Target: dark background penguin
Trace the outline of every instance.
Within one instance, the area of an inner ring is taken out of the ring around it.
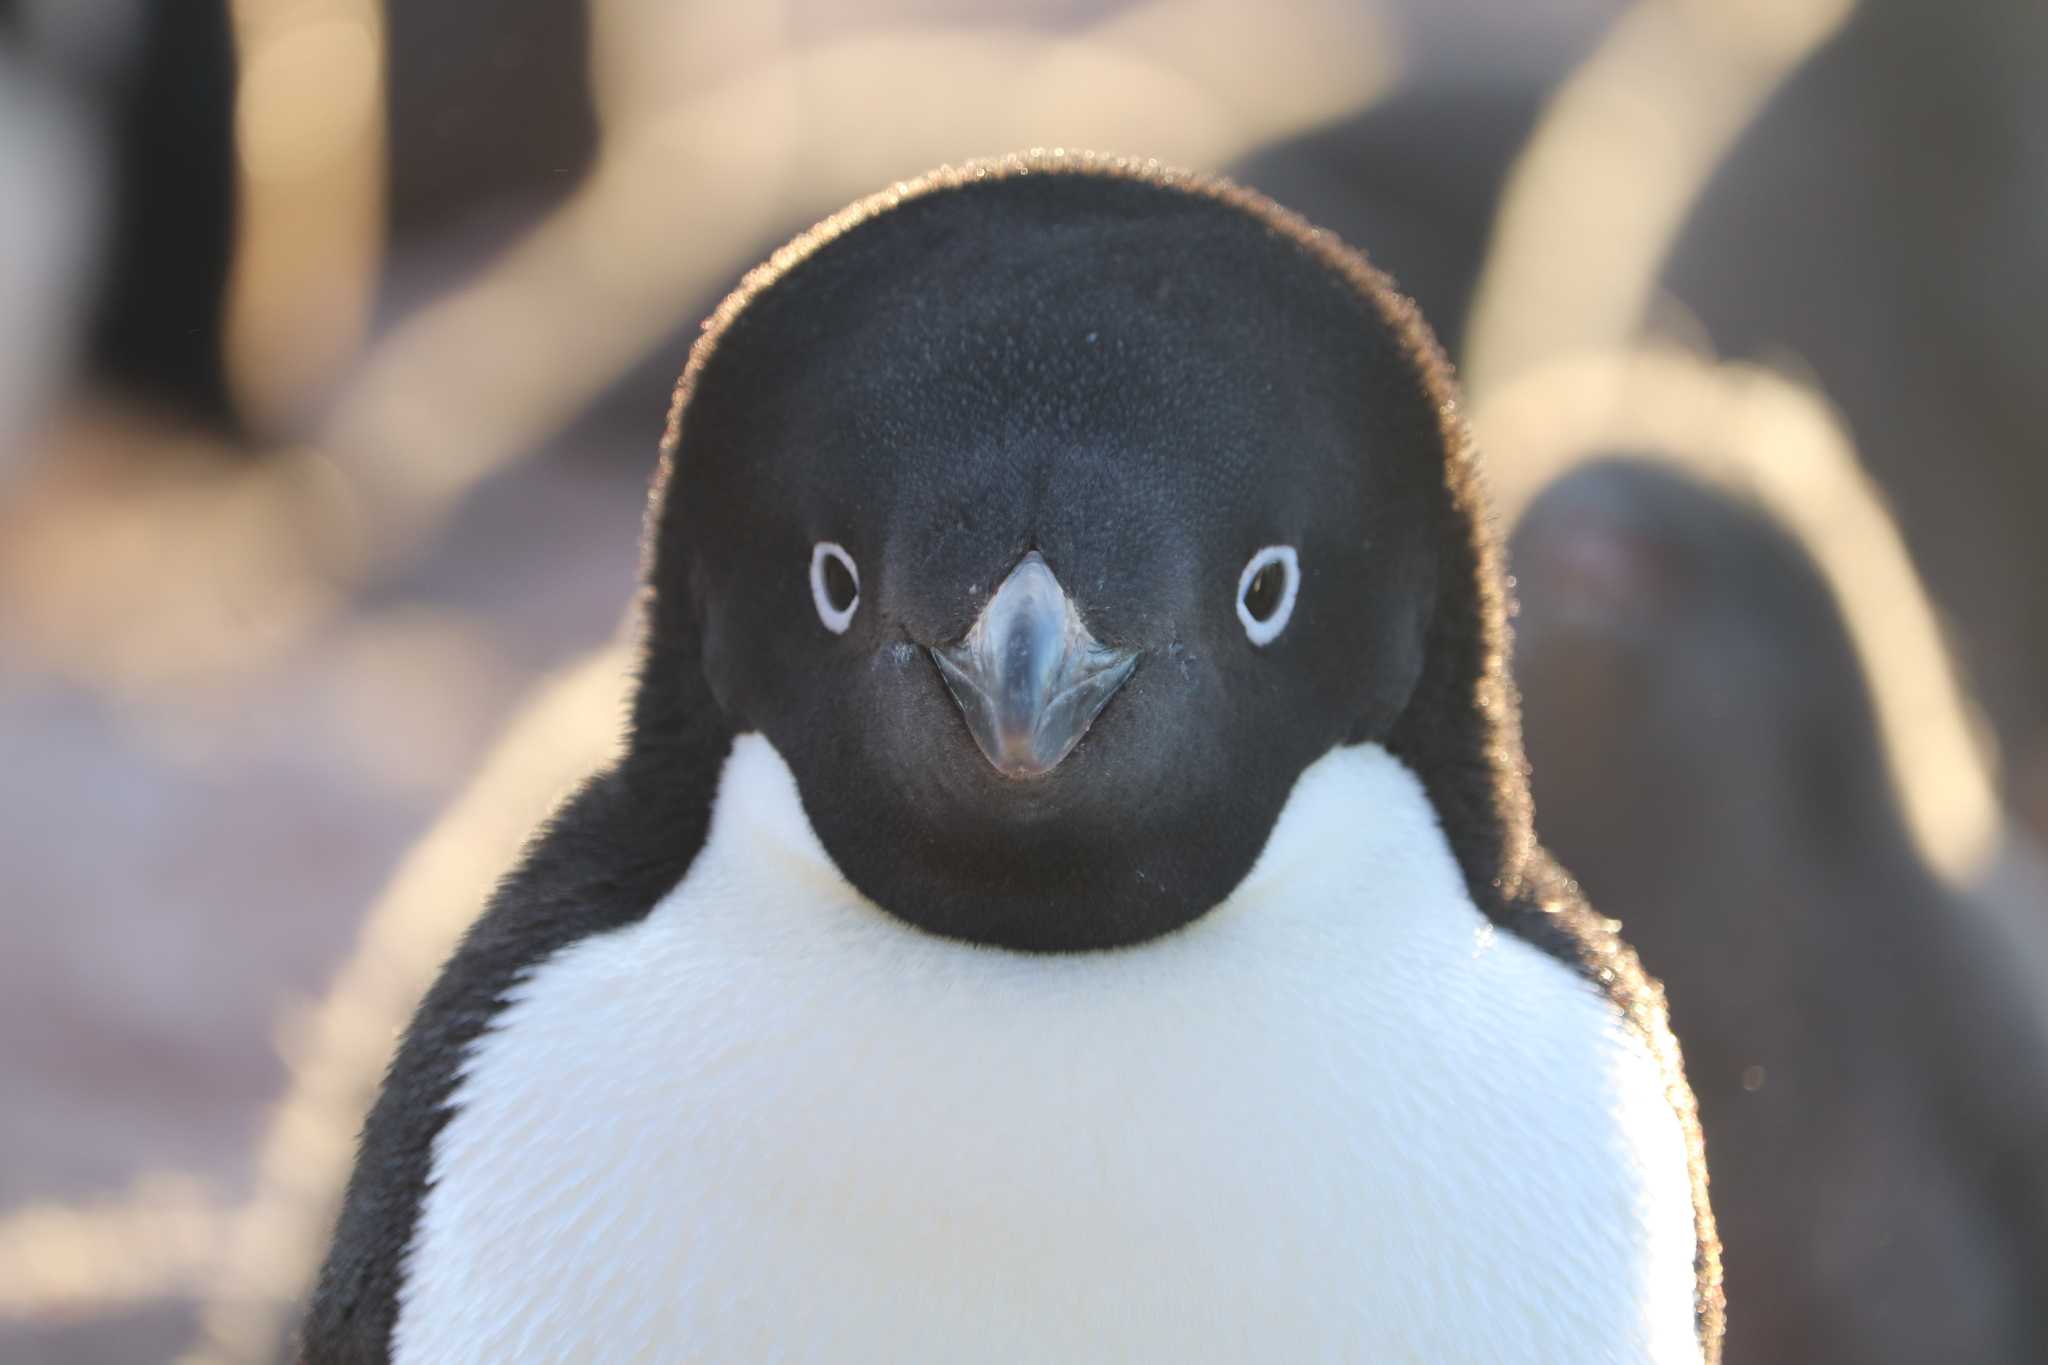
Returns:
[[[2048,1350],[2039,1274],[2048,1252],[2048,1194],[2041,1157],[2048,1132],[2042,1001],[2031,980],[2043,925],[2023,917],[2019,943],[1994,909],[1957,894],[1921,858],[1899,807],[1861,667],[1830,588],[1797,542],[1759,506],[1664,462],[1616,460],[1585,465],[1539,494],[1516,528],[1511,551],[1521,585],[1517,669],[1528,712],[1541,829],[1597,899],[1629,907],[1629,928],[1651,969],[1664,973],[1702,1110],[1735,1303],[1727,1351],[1730,1361],[2034,1360]]]
[[[1889,494],[1915,558],[1948,617],[1951,640],[1972,678],[2005,758],[2000,777],[2022,819],[2048,832],[2048,613],[2016,585],[2048,582],[2048,544],[2037,524],[2048,486],[2041,436],[2048,408],[2036,361],[2048,298],[2048,240],[2036,229],[2048,204],[2048,89],[2038,77],[2048,54],[2048,9],[1983,0],[1933,8],[1910,0],[1864,0],[1834,38],[1776,94],[1708,182],[1663,265],[1662,285],[1727,356],[1794,358],[1842,410],[1863,461]],[[1912,149],[1910,155],[1866,157],[1858,149],[1888,143]]]

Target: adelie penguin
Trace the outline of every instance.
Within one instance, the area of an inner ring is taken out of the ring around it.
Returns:
[[[1700,1362],[1719,1355],[1720,1273],[1697,1130],[1659,990],[1533,843],[1504,644],[1503,590],[1447,372],[1422,321],[1358,255],[1249,191],[1145,164],[1038,154],[937,173],[853,206],[774,255],[715,313],[680,382],[649,527],[644,659],[624,753],[553,817],[426,996],[376,1102],[303,1338],[307,1361],[1118,1361]]]

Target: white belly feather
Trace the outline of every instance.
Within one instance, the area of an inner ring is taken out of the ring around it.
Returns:
[[[792,774],[764,738],[742,737],[728,760],[707,845],[682,883],[641,923],[573,944],[536,968],[469,1056],[419,1219],[394,1340],[398,1361],[1138,1361],[1693,1362],[1693,1223],[1682,1138],[1653,1061],[1604,998],[1558,963],[1486,924],[1469,899],[1419,783],[1376,746],[1336,751],[1304,773],[1256,869],[1230,901],[1183,931],[1134,950],[1036,957],[964,946],[915,932],[867,904],[839,877],[804,820]]]

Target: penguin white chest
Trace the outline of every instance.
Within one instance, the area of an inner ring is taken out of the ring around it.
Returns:
[[[1488,926],[1469,900],[1419,783],[1377,747],[1334,752],[1304,773],[1255,870],[1228,902],[1182,931],[1133,950],[1029,957],[924,936],[866,904],[836,873],[804,821],[793,777],[764,738],[742,737],[728,760],[707,844],[680,885],[637,925],[576,943],[535,968],[467,1059],[416,1227],[393,1341],[398,1361],[1127,1360],[1698,1361],[1692,1316],[1694,1230],[1683,1139],[1650,1053],[1600,995],[1554,960]]]

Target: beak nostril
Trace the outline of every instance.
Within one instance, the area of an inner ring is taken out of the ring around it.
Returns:
[[[1068,755],[1136,665],[1137,651],[1107,647],[1095,640],[1041,555],[1034,549],[1004,580],[961,642],[932,649],[931,654],[982,753],[997,770],[1011,777],[1042,777]]]

